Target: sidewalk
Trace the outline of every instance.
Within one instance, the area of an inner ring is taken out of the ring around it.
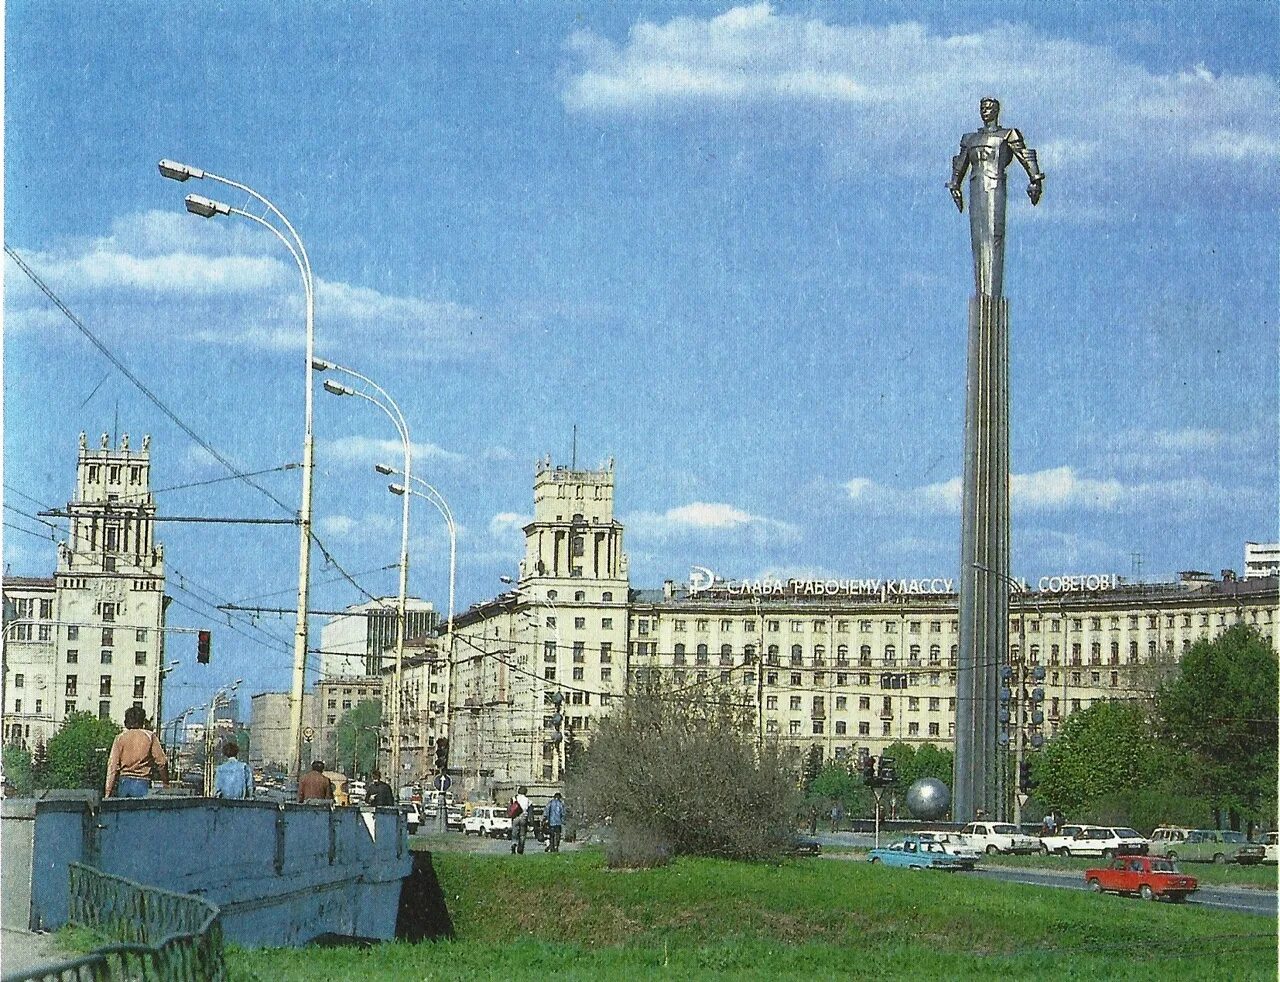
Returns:
[[[57,945],[53,935],[14,930],[5,927],[0,938],[0,976],[6,977],[42,966],[50,965],[77,957],[73,953],[64,951]]]

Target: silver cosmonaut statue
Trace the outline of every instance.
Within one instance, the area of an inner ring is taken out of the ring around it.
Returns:
[[[966,172],[970,172],[970,220],[974,265],[976,295],[1002,296],[1006,199],[1006,169],[1015,157],[1026,171],[1030,181],[1027,192],[1033,206],[1039,203],[1043,190],[1044,175],[1039,169],[1035,151],[1027,147],[1020,131],[999,126],[1000,103],[993,97],[984,97],[980,102],[980,114],[984,125],[980,130],[962,135],[959,153],[952,159],[952,177],[947,186],[958,209],[963,213],[964,201],[961,184]]]
[[[906,798],[908,810],[916,818],[929,821],[940,819],[946,813],[951,801],[951,794],[946,784],[935,778],[922,778],[912,783],[907,791]]]

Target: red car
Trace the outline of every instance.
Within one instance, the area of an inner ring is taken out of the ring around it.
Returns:
[[[1183,902],[1190,893],[1199,889],[1197,880],[1178,871],[1170,860],[1151,856],[1130,856],[1115,859],[1108,867],[1085,870],[1084,878],[1088,888],[1095,892],[1112,892],[1126,894],[1137,894],[1147,900],[1166,898],[1173,902]]]

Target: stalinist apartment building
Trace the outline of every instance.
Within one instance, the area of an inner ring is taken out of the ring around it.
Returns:
[[[847,759],[894,743],[952,745],[955,724],[958,617],[955,584],[947,579],[731,582],[700,573],[700,581],[641,590],[630,587],[622,526],[615,518],[613,464],[596,471],[567,469],[544,461],[535,469],[533,521],[524,528],[525,553],[514,589],[469,609],[456,619],[449,766],[463,793],[484,799],[520,783],[548,794],[561,779],[566,733],[585,744],[632,681],[655,675],[673,687],[728,686],[753,708],[763,734],[801,752],[818,745],[825,759]],[[1070,714],[1103,700],[1146,698],[1161,676],[1201,637],[1213,638],[1236,623],[1250,624],[1274,644],[1278,597],[1276,576],[1241,579],[1190,571],[1167,583],[1129,584],[1114,575],[1048,576],[1012,593],[1009,662],[1024,664],[1028,682],[1009,691],[1011,708],[1022,697],[1029,703],[1025,740],[1053,737]]]
[[[155,506],[150,487],[150,437],[144,437],[140,448],[130,448],[128,435],[122,435],[114,448],[104,433],[98,448],[90,448],[81,434],[74,497],[66,506],[70,524],[68,540],[58,545],[56,573],[51,577],[14,577],[4,579],[4,655],[3,732],[5,742],[33,748],[53,735],[67,714],[82,710],[121,723],[127,707],[141,706],[153,720],[159,714],[166,603],[163,547],[155,540]]]

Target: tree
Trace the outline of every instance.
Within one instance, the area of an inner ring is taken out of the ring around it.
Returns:
[[[330,765],[335,769],[349,768],[349,775],[354,777],[372,770],[376,767],[380,741],[381,705],[380,700],[362,700],[339,720],[336,730],[336,744],[337,760]]]
[[[29,796],[34,788],[33,758],[29,751],[15,744],[8,744],[3,747],[3,770],[5,782],[11,786],[14,794],[21,797]]]
[[[612,866],[657,865],[673,855],[701,855],[751,859],[776,857],[789,841],[797,797],[792,759],[773,740],[757,747],[754,708],[731,689],[706,686],[694,691],[664,689],[659,681],[643,681],[610,716],[602,719],[591,743],[568,776],[569,809],[581,822],[609,821],[614,834],[606,857]]]
[[[1230,813],[1232,827],[1239,828],[1242,813],[1250,818],[1273,817],[1278,774],[1277,761],[1278,670],[1276,650],[1254,627],[1240,623],[1213,640],[1201,638],[1182,659],[1180,672],[1160,689],[1156,701],[1161,734],[1189,754],[1194,782],[1214,808]]]
[[[1032,776],[1037,783],[1036,798],[1048,807],[1076,813],[1102,799],[1160,786],[1168,773],[1176,770],[1176,755],[1158,745],[1151,718],[1142,706],[1130,703],[1102,702],[1070,715],[1060,733],[1048,742],[1041,753],[1031,758]]]
[[[92,788],[101,790],[104,786],[110,749],[115,738],[121,731],[119,725],[108,719],[101,719],[86,712],[78,712],[67,715],[58,731],[49,741],[47,747],[48,764],[35,775],[37,786],[51,788]]]

